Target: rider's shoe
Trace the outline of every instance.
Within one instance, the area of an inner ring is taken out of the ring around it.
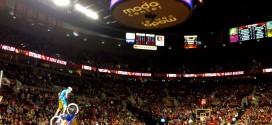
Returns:
[[[56,124],[60,123],[61,119],[59,119],[54,123],[58,123]]]

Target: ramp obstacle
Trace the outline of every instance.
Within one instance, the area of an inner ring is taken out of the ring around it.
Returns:
[[[73,122],[77,113],[78,113],[79,109],[77,105],[78,104],[72,103],[70,103],[67,108],[67,113],[69,114],[60,114],[62,115],[52,117],[50,121],[50,125],[72,125],[72,124],[74,125],[75,122]]]

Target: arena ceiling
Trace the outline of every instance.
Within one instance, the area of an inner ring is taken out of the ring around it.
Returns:
[[[230,27],[255,23],[259,21],[266,21],[272,19],[272,9],[270,9],[270,5],[269,0],[257,0],[253,1],[243,0],[202,0],[204,5],[197,6],[193,11],[192,16],[188,20],[181,24],[170,28],[160,30],[156,30],[144,31],[147,32],[151,32],[158,33],[166,35],[175,36],[181,36],[185,34],[196,34],[216,32],[220,30],[228,30]],[[76,24],[79,26],[98,32],[121,38],[122,38],[126,35],[124,33],[128,31],[133,32],[143,32],[143,31],[127,27],[117,22],[112,14],[112,12],[110,9],[110,0],[72,0],[72,3],[78,3],[85,6],[98,13],[99,17],[98,21],[86,18],[75,12],[73,8],[63,8],[57,7],[50,3],[47,5],[52,7],[59,15],[63,15],[65,13],[71,13],[64,16],[58,16],[58,17],[66,19],[66,21]]]
[[[231,27],[256,23],[260,21],[267,21],[272,20],[272,9],[270,9],[270,5],[268,0],[249,1],[247,0],[203,0],[203,5],[196,7],[193,11],[192,15],[188,20],[181,24],[170,28],[158,30],[139,30],[127,27],[117,22],[113,16],[110,8],[110,0],[73,0],[72,3],[79,3],[89,8],[98,13],[100,19],[96,20],[87,18],[77,13],[72,7],[68,8],[57,7],[48,0],[20,0],[31,6],[55,17],[59,18],[68,23],[80,27],[90,30],[90,33],[97,37],[91,37],[92,41],[90,43],[90,40],[80,45],[84,47],[94,48],[100,50],[111,50],[114,52],[129,54],[133,55],[135,52],[131,46],[125,44],[125,32],[140,32],[161,34],[166,36],[166,46],[158,49],[155,53],[143,50],[136,52],[144,55],[151,54],[164,55],[168,56],[170,52],[174,56],[177,54],[185,54],[183,48],[183,36],[189,34],[197,34],[207,41],[209,47],[217,43],[214,43],[216,35],[220,32],[226,33],[224,38],[221,44],[220,42],[221,48],[223,43],[229,43],[228,32],[229,28]],[[227,49],[218,48],[228,54]],[[208,53],[212,53],[215,51],[210,49]],[[100,43],[105,41],[105,45]],[[199,54],[197,51],[195,55]],[[93,41],[99,41],[95,43]],[[191,50],[187,50],[192,53]],[[247,52],[243,52],[242,55]]]
[[[113,53],[123,54],[127,56],[127,58],[136,58],[137,55],[146,57],[147,60],[154,60],[159,63],[164,62],[182,62],[189,65],[191,64],[192,67],[196,64],[200,66],[210,65],[214,65],[219,62],[224,63],[229,62],[236,62],[236,60],[246,60],[243,62],[251,62],[251,59],[271,59],[271,54],[269,53],[272,48],[272,43],[268,44],[262,44],[268,42],[260,42],[251,46],[235,44],[232,48],[228,46],[223,46],[221,42],[221,47],[214,49],[209,48],[213,45],[208,45],[207,49],[195,49],[187,50],[183,49],[183,36],[186,34],[197,34],[201,35],[212,42],[211,37],[216,37],[212,35],[220,31],[227,32],[230,27],[249,24],[258,22],[272,20],[272,9],[270,9],[268,0],[251,1],[249,2],[245,0],[203,0],[204,4],[202,6],[198,6],[194,11],[191,18],[185,22],[177,26],[162,30],[144,31],[129,28],[115,21],[114,17],[111,14],[109,7],[109,0],[79,0],[75,1],[87,6],[99,14],[99,20],[93,20],[79,15],[70,8],[66,9],[57,7],[52,4],[42,4],[38,1],[45,1],[43,0],[21,0],[34,7],[40,9],[49,14],[76,26],[90,30],[97,37],[90,36],[87,41],[67,41],[55,40],[55,42],[62,42],[61,45],[63,44],[73,46],[79,46],[79,48],[86,48],[91,51],[99,51]],[[166,46],[158,49],[158,51],[134,50],[131,45],[126,44],[124,39],[126,31],[135,32],[150,32],[166,35]],[[22,24],[16,25],[18,21],[12,19],[14,23],[9,23],[12,21],[8,20],[6,24],[9,24],[16,28],[19,28],[30,32],[29,26]],[[33,33],[36,33],[35,36],[48,34],[52,36],[53,32],[47,32],[47,30],[43,29],[43,33],[38,32],[34,29],[42,29],[38,27],[33,28]],[[223,42],[230,43],[227,40]],[[267,47],[265,48],[261,47],[261,45]],[[173,48],[170,51],[169,47]],[[1,22],[3,23],[3,17]]]

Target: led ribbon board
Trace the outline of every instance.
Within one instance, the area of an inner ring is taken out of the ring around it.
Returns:
[[[183,22],[190,17],[192,10],[192,4],[193,0],[144,0],[146,1],[138,0],[111,0],[111,4],[110,7],[114,16],[118,22],[119,22],[129,27],[140,29],[157,29],[169,27],[179,24]]]

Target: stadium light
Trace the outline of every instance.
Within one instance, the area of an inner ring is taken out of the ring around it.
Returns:
[[[80,12],[81,12],[87,16],[94,19],[98,19],[98,14],[93,11],[89,9],[86,9],[86,7],[83,7],[83,6],[79,4],[75,4],[75,9]]]
[[[58,6],[68,6],[70,4],[70,0],[53,0],[54,3]]]
[[[76,37],[80,36],[79,35],[79,33],[75,31],[73,31],[73,35]]]

